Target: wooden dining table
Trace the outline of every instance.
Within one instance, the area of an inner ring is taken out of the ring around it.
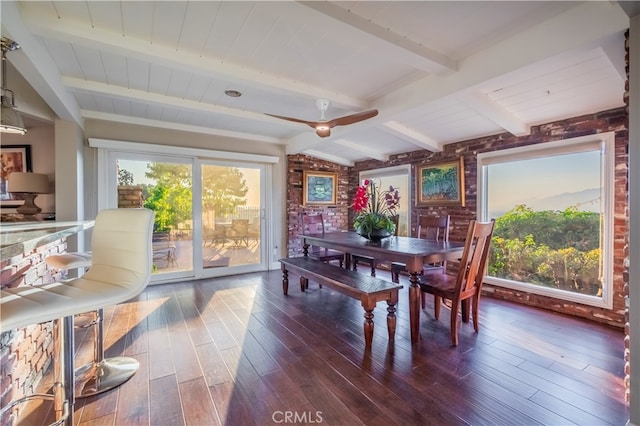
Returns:
[[[409,274],[410,285],[408,291],[411,339],[412,343],[417,343],[419,339],[420,311],[420,291],[418,283],[418,276],[425,264],[438,262],[446,260],[455,260],[460,259],[465,243],[452,241],[446,242],[408,237],[394,236],[386,238],[380,241],[371,241],[353,232],[332,232],[332,233],[304,235],[299,237],[302,239],[304,256],[308,255],[308,249],[311,245],[329,248],[345,252],[346,257],[345,262],[347,269],[351,263],[351,255],[354,254],[372,257],[377,261],[387,261],[404,263]]]

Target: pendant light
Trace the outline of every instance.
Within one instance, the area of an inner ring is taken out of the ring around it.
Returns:
[[[0,132],[25,135],[26,131],[23,120],[15,105],[14,96],[14,92],[7,88],[6,79],[7,71],[6,52],[16,50],[20,48],[19,44],[8,38],[2,36],[1,40],[2,58],[2,76],[1,99]]]

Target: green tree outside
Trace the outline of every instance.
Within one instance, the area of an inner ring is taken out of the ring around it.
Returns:
[[[173,228],[177,228],[179,223],[191,220],[192,216],[192,181],[191,165],[160,163],[148,163],[145,177],[153,181],[156,185],[143,185],[144,207],[151,209],[156,213],[155,217],[154,232],[166,232]],[[241,170],[235,167],[213,166],[208,166],[203,169],[203,210],[214,210],[217,214],[222,215],[233,213],[236,207],[246,204],[245,196],[249,190]],[[129,172],[119,173],[120,181],[134,181]]]
[[[599,296],[602,292],[600,236],[601,219],[599,213],[579,211],[573,207],[560,211],[535,211],[525,205],[519,205],[496,220],[487,275],[590,295]]]

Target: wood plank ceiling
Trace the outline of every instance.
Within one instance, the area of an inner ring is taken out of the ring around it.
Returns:
[[[391,154],[421,149],[440,150],[445,144],[506,131],[525,136],[533,125],[622,106],[624,87],[624,33],[629,21],[617,2],[361,1],[328,2],[100,1],[1,2],[2,34],[20,42],[22,49],[9,55],[9,60],[58,117],[82,123],[87,120],[133,123],[248,139],[260,143],[284,144],[288,153],[302,152],[347,165],[369,158],[386,159]],[[321,117],[314,100],[325,97],[332,102],[327,113],[328,119],[373,108],[380,110],[379,116],[353,125],[335,127],[330,137],[320,139],[310,127],[263,115],[268,113],[315,121]],[[223,94],[228,89],[241,91],[242,97],[232,98]]]

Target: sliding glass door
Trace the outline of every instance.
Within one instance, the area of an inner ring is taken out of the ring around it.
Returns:
[[[269,169],[265,164],[237,161],[219,161],[192,156],[164,155],[116,150],[100,154],[99,171],[104,167],[106,179],[99,185],[99,193],[105,192],[106,196],[99,195],[99,208],[117,207],[121,208],[144,207],[152,209],[155,213],[153,240],[153,267],[152,284],[191,278],[202,278],[257,271],[268,269],[266,243],[269,236],[266,231],[265,182]]]
[[[193,276],[193,218],[193,166],[190,160],[169,157],[122,153],[114,156],[115,167],[117,174],[117,204],[118,208],[145,207],[154,211],[155,217],[152,242],[153,256],[153,273],[155,280]]]
[[[264,221],[264,211],[262,199],[262,177],[264,173],[264,167],[260,165],[243,165],[220,162],[202,162],[201,167],[201,181],[202,185],[201,208],[202,215],[201,232],[203,237],[202,250],[202,269],[213,272],[217,268],[232,268],[243,271],[258,270],[264,262],[265,256],[262,240]]]

